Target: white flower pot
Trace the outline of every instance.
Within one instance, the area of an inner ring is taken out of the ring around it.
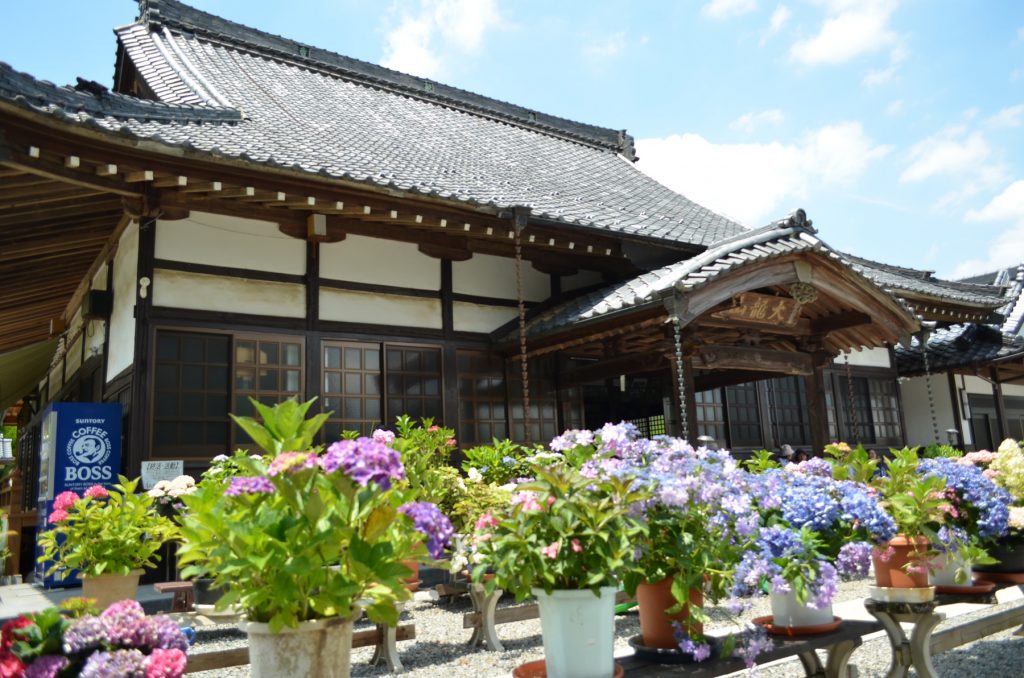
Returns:
[[[285,628],[275,634],[270,632],[268,623],[245,622],[240,625],[248,635],[251,673],[252,678],[349,678],[353,618],[346,619],[336,617],[300,622],[298,628]]]
[[[796,594],[792,592],[784,594],[772,592],[770,596],[772,615],[772,625],[780,627],[804,627],[824,625],[833,622],[834,618],[831,603],[821,609],[815,609],[806,604],[802,604],[797,601]]]
[[[933,586],[973,586],[973,574],[971,565],[965,562],[961,556],[955,553],[946,553],[938,556],[932,561],[929,576],[929,583]],[[956,574],[959,569],[965,574],[961,581],[957,581]]]
[[[614,671],[614,610],[616,587],[601,587],[599,598],[589,590],[557,590],[548,595],[541,589],[532,589],[539,606],[547,674],[548,678],[611,678]]]

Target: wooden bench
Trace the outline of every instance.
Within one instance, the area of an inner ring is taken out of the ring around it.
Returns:
[[[193,586],[191,581],[173,581],[153,584],[154,590],[160,593],[173,593],[172,607],[171,612],[188,612],[192,610],[194,602],[193,594]]]

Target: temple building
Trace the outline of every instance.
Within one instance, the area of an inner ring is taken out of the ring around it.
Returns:
[[[123,411],[122,471],[134,477],[145,460],[183,460],[186,470],[198,474],[212,457],[249,443],[227,414],[250,412],[249,398],[271,403],[295,395],[330,413],[323,440],[349,430],[368,432],[404,413],[451,426],[463,448],[501,438],[544,443],[563,429],[628,419],[649,436],[667,432],[742,452],[763,448],[817,451],[831,439],[880,448],[946,440],[945,429],[958,429],[960,444],[991,444],[974,420],[990,411],[1004,434],[1020,431],[1022,350],[1002,325],[1020,319],[1020,274],[957,283],[835,250],[802,209],[753,231],[672,191],[637,169],[633,138],[624,131],[574,122],[342,56],[216,17],[173,0],[140,0],[138,20],[117,30],[114,82],[55,86],[0,63],[0,411],[18,407],[18,475],[8,498],[14,529],[27,537],[34,527],[41,414],[51,401],[117,402]],[[990,409],[973,378],[1001,385]],[[973,358],[947,361],[947,344]]]

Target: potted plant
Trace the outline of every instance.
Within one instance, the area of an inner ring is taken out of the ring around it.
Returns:
[[[988,575],[1003,576],[1024,575],[1024,451],[1018,441],[1011,439],[1005,439],[994,452],[985,450],[966,454],[958,462],[982,468],[984,475],[1009,492],[1011,500],[1008,532],[990,545],[989,552],[995,563],[978,565],[975,569]]]
[[[124,600],[112,604],[100,613],[94,613],[92,606],[71,600],[62,602],[62,609],[52,607],[39,612],[20,616],[5,623],[0,631],[0,676],[80,676],[84,678],[114,676],[159,676],[163,678],[178,678],[184,674],[189,643],[184,633],[172,619],[161,615],[147,616],[139,603],[133,600]]]
[[[322,452],[309,446],[317,428],[303,417],[312,401],[300,405],[291,399],[273,407],[255,404],[263,422],[240,417],[235,420],[267,451],[282,450],[267,461],[262,458],[238,459],[250,474],[233,477],[224,491],[212,483],[183,498],[188,510],[182,518],[183,543],[179,553],[186,575],[210,575],[230,588],[217,604],[220,609],[235,604],[245,613],[253,676],[260,677],[289,675],[348,677],[352,624],[361,607],[377,623],[397,624],[396,603],[411,597],[403,582],[410,572],[402,561],[440,556],[451,534],[450,522],[429,502],[407,502],[408,494],[395,485],[407,477],[397,451],[371,438],[341,440]]]
[[[1008,529],[1010,494],[986,476],[980,467],[960,463],[954,458],[941,457],[921,460],[918,471],[927,476],[943,478],[945,482],[944,501],[941,507],[945,513],[945,525],[941,528],[933,545],[940,555],[934,560],[931,574],[932,584],[944,586],[968,586],[972,584],[972,566],[994,564],[996,560],[988,555],[985,546],[1004,536]]]
[[[684,440],[664,437],[642,443],[642,449],[627,455],[613,472],[636,476],[637,482],[653,493],[653,498],[640,503],[635,509],[643,518],[643,529],[638,539],[636,557],[625,573],[625,590],[637,598],[644,646],[651,648],[678,648],[700,661],[711,654],[703,635],[703,624],[707,619],[702,607],[705,592],[716,602],[727,593],[732,582],[732,573],[760,519],[753,509],[746,474],[725,450],[694,449]]]
[[[936,553],[930,545],[938,539],[937,531],[945,523],[946,513],[944,509],[946,484],[944,477],[918,473],[920,461],[915,448],[904,448],[900,450],[892,450],[893,456],[887,460],[884,469],[873,481],[873,486],[881,493],[883,506],[893,518],[897,527],[897,534],[883,547],[873,548],[872,555],[876,583],[879,587],[904,588],[927,588],[929,563]]]
[[[530,468],[535,480],[519,486],[505,512],[480,520],[476,542],[480,562],[472,569],[475,582],[483,581],[488,593],[497,587],[513,593],[520,600],[533,593],[539,602],[547,675],[553,678],[610,678],[613,674],[614,596],[642,529],[638,521],[629,515],[629,507],[651,495],[632,486],[632,479],[603,473],[590,478],[561,460],[548,465],[536,463]],[[493,579],[485,578],[493,570]]]
[[[144,493],[136,493],[138,481],[119,476],[119,482],[109,490],[99,485],[88,488],[81,497],[70,491],[62,492],[54,500],[48,522],[52,527],[39,536],[40,562],[52,562],[46,574],[61,570],[78,571],[83,584],[83,596],[96,599],[98,605],[105,606],[117,600],[136,597],[139,574],[159,560],[158,552],[164,543],[177,537],[179,531],[172,521],[156,512],[152,497]]]
[[[886,543],[896,534],[895,522],[878,502],[877,493],[859,481],[834,479],[832,465],[823,458],[814,458],[797,464],[789,464],[784,468],[764,460],[757,464],[749,483],[768,532],[763,533],[753,554],[746,557],[744,578],[751,572],[759,573],[758,581],[744,581],[739,588],[756,592],[760,586],[772,595],[774,626],[808,626],[832,622],[830,603],[836,576],[852,578],[867,575],[872,547]],[[809,604],[811,609],[790,613],[788,609]],[[765,542],[764,534],[782,536]],[[758,562],[764,564],[763,572],[757,568]],[[848,463],[840,467],[849,470]],[[843,473],[848,477],[858,475]]]

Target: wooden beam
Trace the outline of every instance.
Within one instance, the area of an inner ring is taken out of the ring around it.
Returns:
[[[155,172],[151,170],[139,170],[137,171],[129,171],[124,174],[124,180],[129,183],[142,183],[155,181]],[[134,197],[138,193],[133,193],[128,197]]]
[[[418,244],[418,249],[422,254],[439,259],[448,259],[454,261],[465,261],[472,258],[472,252],[464,245],[459,247],[456,239],[449,236],[444,238],[445,243],[427,243],[423,242]]]
[[[70,169],[55,162],[51,162],[23,153],[0,142],[0,147],[5,151],[0,156],[0,164],[19,171],[56,180],[66,184],[70,184],[117,195],[136,196],[138,192],[127,187],[121,183],[107,178],[85,173],[76,169]]]
[[[813,370],[811,356],[807,354],[776,351],[749,347],[718,345],[705,345],[696,347],[692,357],[695,368],[712,370],[731,369],[772,372],[793,375],[807,375]]]
[[[216,193],[221,192],[223,187],[222,182],[218,181],[190,181],[187,186],[184,186],[179,189],[179,193]]]
[[[700,391],[753,382],[765,379],[773,378],[777,375],[771,373],[740,370],[722,370],[706,374],[696,375],[694,379],[695,389]]]
[[[656,352],[643,352],[614,357],[562,372],[559,377],[562,384],[567,386],[597,381],[608,377],[623,374],[632,374],[663,370],[668,367],[668,362],[663,354]]]
[[[158,188],[177,188],[186,187],[189,182],[188,177],[184,175],[173,175],[171,176],[163,176],[156,178],[152,181],[152,186]]]
[[[869,314],[858,311],[846,311],[811,320],[811,329],[813,334],[825,334],[838,330],[870,324],[872,320]]]

